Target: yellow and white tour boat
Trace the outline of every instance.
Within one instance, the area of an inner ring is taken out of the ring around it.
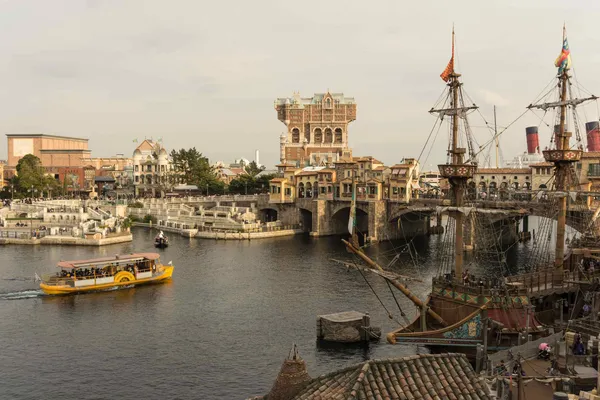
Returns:
[[[161,264],[159,253],[137,253],[133,254],[86,260],[70,261],[60,261],[57,266],[62,270],[54,275],[42,277],[40,287],[45,294],[56,295],[115,289],[114,288],[164,282],[172,278],[174,266]]]

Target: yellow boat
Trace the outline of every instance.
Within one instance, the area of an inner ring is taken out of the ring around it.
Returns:
[[[160,255],[156,253],[135,253],[137,254],[122,255],[88,260],[64,261],[59,262],[57,266],[62,270],[54,275],[42,277],[40,287],[45,294],[58,295],[95,291],[108,290],[124,286],[131,286],[164,282],[172,277],[174,266],[170,265],[162,265],[160,261]]]

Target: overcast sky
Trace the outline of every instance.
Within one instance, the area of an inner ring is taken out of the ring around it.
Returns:
[[[350,125],[349,138],[355,155],[372,155],[389,164],[419,154],[435,120],[428,112],[445,88],[439,76],[449,60],[452,23],[456,30],[457,71],[463,74],[464,88],[490,123],[493,105],[498,106],[498,125],[507,125],[525,110],[557,72],[552,63],[561,50],[562,24],[566,22],[576,76],[583,87],[600,95],[600,36],[597,29],[600,13],[600,2],[593,0],[563,1],[553,0],[453,1],[449,1],[353,0],[254,1],[106,0],[15,0],[0,2],[0,124],[2,133],[47,133],[89,138],[93,156],[132,155],[134,138],[162,138],[168,149],[194,146],[215,161],[254,156],[254,149],[260,149],[261,161],[270,166],[279,161],[278,138],[286,127],[277,120],[272,101],[299,91],[305,97],[328,89],[355,97],[358,105],[357,121]],[[531,113],[513,125],[501,138],[502,151],[507,159],[525,150],[525,127],[540,121]],[[445,161],[445,136],[440,135],[426,164]],[[583,120],[599,119],[595,103],[582,114]],[[491,136],[482,129],[473,129],[480,144]],[[542,147],[549,142],[548,130],[540,130]],[[476,113],[470,123],[476,127],[485,123]],[[6,139],[1,139],[0,158],[6,158]]]

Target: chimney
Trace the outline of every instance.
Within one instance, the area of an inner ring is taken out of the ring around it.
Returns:
[[[258,165],[256,166],[260,166],[259,159],[259,150],[257,150],[259,149],[255,150],[255,163]]]
[[[589,152],[596,151],[600,151],[600,130],[598,121],[592,121],[585,124],[587,136],[587,148]]]
[[[528,153],[529,154],[539,153],[539,144],[538,129],[535,125],[531,127],[527,127],[526,130],[527,147]]]
[[[270,400],[287,400],[292,398],[300,392],[306,383],[313,379],[308,375],[305,362],[298,354],[297,346],[294,344],[287,359],[284,362],[273,386],[267,397]]]

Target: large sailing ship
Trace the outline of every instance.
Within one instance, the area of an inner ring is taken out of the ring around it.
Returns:
[[[476,278],[465,272],[463,255],[464,247],[463,233],[465,217],[472,212],[485,212],[466,202],[467,185],[477,171],[476,152],[473,145],[467,118],[469,112],[476,109],[475,105],[465,106],[460,73],[456,72],[454,64],[454,30],[452,36],[452,56],[441,77],[447,85],[447,99],[443,107],[430,110],[441,118],[448,117],[451,127],[447,162],[438,166],[441,176],[449,181],[451,206],[444,208],[453,223],[453,271],[433,278],[431,291],[425,302],[410,292],[399,276],[386,271],[364,253],[354,242],[344,241],[348,249],[366,263],[369,269],[388,281],[402,292],[416,305],[420,312],[412,322],[389,333],[386,338],[390,344],[423,344],[439,350],[446,350],[449,346],[471,355],[480,343],[489,351],[500,350],[519,344],[529,336],[536,338],[547,334],[549,325],[554,323],[554,318],[548,318],[547,325],[541,323],[531,302],[532,294],[537,291],[536,306],[554,308],[554,302],[544,302],[544,296],[557,294],[561,291],[543,291],[549,287],[566,289],[568,280],[593,250],[583,247],[595,238],[594,224],[589,225],[590,231],[571,242],[568,256],[565,260],[566,221],[569,210],[567,198],[579,196],[572,190],[578,190],[574,164],[582,158],[583,146],[572,148],[569,140],[572,136],[567,126],[567,112],[583,102],[596,99],[594,95],[587,98],[572,98],[570,90],[570,56],[565,33],[561,54],[556,61],[559,96],[558,101],[530,104],[529,109],[558,109],[552,149],[543,150],[544,158],[554,166],[553,188],[543,193],[557,203],[554,211],[549,203],[549,210],[557,221],[553,265],[536,265],[534,273],[503,279]],[[468,150],[461,143],[467,143]]]

